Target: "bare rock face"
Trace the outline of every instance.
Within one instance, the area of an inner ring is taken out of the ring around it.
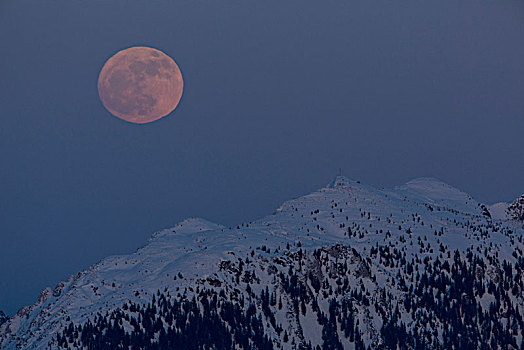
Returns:
[[[509,206],[507,210],[508,213],[510,217],[516,220],[523,221],[524,221],[524,194],[518,198],[511,204]]]

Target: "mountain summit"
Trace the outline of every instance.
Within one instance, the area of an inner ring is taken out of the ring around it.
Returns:
[[[346,187],[348,187],[350,184],[350,180],[344,176],[340,175],[338,176],[336,176],[334,180],[328,185],[329,188]]]
[[[379,189],[339,176],[326,187],[305,196],[285,202],[273,215],[229,228],[198,218],[184,220],[174,227],[155,233],[144,247],[129,255],[111,256],[51,288],[44,289],[34,305],[22,308],[15,316],[0,325],[0,348],[5,349],[85,348],[90,349],[232,349],[375,349],[481,349],[483,344],[490,348],[523,349],[524,311],[524,230],[518,217],[498,219],[491,216],[487,207],[467,194],[436,179],[417,179],[392,189]],[[511,209],[519,213],[521,201]]]

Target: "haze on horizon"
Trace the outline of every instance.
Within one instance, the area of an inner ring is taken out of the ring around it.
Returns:
[[[435,177],[466,192],[485,204],[512,200],[524,192],[524,3],[512,0],[495,2],[484,0],[418,2],[414,1],[275,1],[143,3],[139,0],[83,3],[4,0],[0,5],[0,27],[5,49],[0,56],[1,156],[0,229],[0,309],[11,315],[22,306],[32,304],[40,291],[110,255],[128,253],[143,245],[153,232],[173,225],[187,217],[198,216],[227,226],[268,215],[284,201],[313,191],[329,183],[341,167],[344,175],[378,187],[392,187],[418,177]],[[184,75],[184,94],[174,114],[146,126],[130,125],[108,114],[97,96],[97,77],[105,61],[118,50],[135,45],[154,46],[175,57]]]

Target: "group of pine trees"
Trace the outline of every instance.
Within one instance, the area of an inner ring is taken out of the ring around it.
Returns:
[[[53,344],[61,348],[118,349],[278,349],[284,343],[293,342],[300,349],[344,349],[343,343],[351,342],[356,349],[494,349],[524,348],[523,334],[524,322],[518,303],[522,303],[524,287],[524,260],[521,256],[514,264],[504,261],[501,265],[495,258],[475,254],[470,249],[465,253],[454,252],[449,259],[418,259],[410,262],[399,252],[383,246],[373,247],[368,258],[361,257],[357,251],[347,246],[337,245],[308,252],[301,249],[288,255],[294,260],[286,269],[284,262],[275,276],[275,285],[262,287],[259,293],[254,293],[249,283],[260,283],[256,278],[245,282],[248,299],[241,293],[235,298],[226,295],[223,289],[200,289],[190,301],[182,294],[175,297],[159,291],[150,303],[145,305],[129,302],[111,313],[101,314],[82,324],[70,323],[55,339]],[[358,276],[376,283],[376,276],[370,273],[372,263],[379,264],[384,268],[395,268],[404,273],[391,278],[400,292],[400,298],[377,284],[374,295],[361,285],[352,285],[349,277],[358,266]],[[296,323],[300,323],[300,315],[315,319],[321,328],[321,344],[313,346],[306,335],[298,336],[278,322],[277,314],[285,306],[294,315]],[[361,312],[372,307],[380,317],[380,331],[371,339],[365,336],[367,331],[361,322]],[[320,300],[328,301],[328,310],[321,310]],[[230,268],[231,273],[241,274],[242,269]],[[349,267],[349,255],[355,264]],[[245,274],[248,263],[242,263]],[[316,264],[317,269],[307,268]]]
[[[190,300],[172,301],[169,296],[159,292],[153,298],[152,302],[145,306],[133,303],[124,304],[122,308],[104,315],[99,314],[95,316],[93,322],[89,321],[82,325],[76,325],[71,322],[56,338],[56,345],[61,348],[116,349],[233,349],[235,344],[245,349],[257,349],[266,350],[273,349],[272,343],[264,332],[261,316],[257,314],[255,307],[251,303],[244,312],[238,304],[227,301],[219,301],[216,294],[212,294],[208,291],[201,291],[197,297]]]
[[[0,325],[1,325],[7,321],[9,319],[6,315],[1,309],[0,312]]]

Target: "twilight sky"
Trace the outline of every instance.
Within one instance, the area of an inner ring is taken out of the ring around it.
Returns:
[[[341,167],[346,176],[380,187],[391,187],[421,176],[436,177],[469,193],[482,202],[510,201],[524,192],[524,2],[517,0],[455,0],[415,1],[411,0],[191,1],[77,1],[1,0],[0,5],[0,163],[0,309],[11,315],[22,306],[34,303],[40,291],[110,255],[128,253],[145,244],[154,231],[174,225],[189,215],[229,225],[270,214],[282,201],[308,193],[328,183]],[[170,116],[148,125],[132,125],[112,116],[104,109],[97,95],[97,76],[105,61],[119,50],[136,45],[154,46],[174,58],[182,70],[186,87],[180,105]]]

